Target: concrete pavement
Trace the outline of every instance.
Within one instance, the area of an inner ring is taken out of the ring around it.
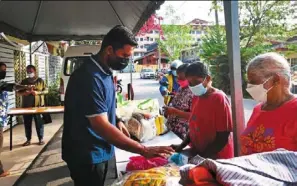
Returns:
[[[37,145],[38,139],[36,134],[35,125],[32,126],[32,145],[25,147],[21,146],[26,140],[23,123],[13,127],[13,149],[11,152],[9,149],[9,144],[10,140],[9,135],[9,130],[4,132],[4,142],[3,151],[0,156],[5,169],[6,170],[10,171],[11,174],[8,176],[0,179],[0,186],[11,186],[15,184],[15,183],[31,164],[41,151],[45,145],[41,146]],[[44,126],[44,140],[46,143],[51,140],[51,139],[61,127],[62,123],[62,115],[52,115],[53,122]]]
[[[65,163],[61,158],[61,135],[62,129],[61,129],[36,160],[24,175],[17,185],[18,186],[72,186],[73,184],[70,177],[69,172]],[[135,99],[152,98],[158,98],[159,102],[162,103],[163,99],[159,92],[159,83],[155,80],[143,80],[139,79],[139,74],[133,74],[133,84],[135,96]],[[244,100],[245,113],[246,121],[249,117],[255,104],[255,102],[251,100]],[[111,163],[109,173],[108,171],[106,186],[110,185],[114,181],[115,175],[115,163]],[[127,92],[127,85],[130,81],[129,74],[119,74],[119,78],[123,79],[122,85],[124,85],[123,90],[125,92]]]

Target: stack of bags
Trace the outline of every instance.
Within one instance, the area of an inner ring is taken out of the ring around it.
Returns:
[[[165,118],[162,116],[152,116],[148,114],[136,113],[132,113],[132,117],[127,120],[126,120],[125,124],[130,134],[133,138],[134,139],[140,142],[145,142],[150,140],[159,135],[166,133],[168,130],[165,124]]]
[[[174,154],[167,159],[158,157],[156,158],[147,159],[141,156],[131,157],[130,161],[127,165],[126,169],[128,172],[121,178],[117,180],[113,183],[113,186],[132,186],[136,185],[155,186],[180,186],[179,181],[181,177],[179,171],[179,166],[183,165],[187,163],[187,158],[180,154]]]

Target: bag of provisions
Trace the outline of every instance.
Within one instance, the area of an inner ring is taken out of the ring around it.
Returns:
[[[112,185],[113,186],[137,186],[135,185],[142,186],[182,186],[179,184],[180,176],[179,169],[176,165],[168,164],[168,165],[160,167],[153,168],[148,170],[134,171],[130,172],[126,174],[121,178],[115,181]]]
[[[145,157],[141,156],[134,156],[129,158],[130,160],[126,167],[126,171],[144,170],[147,170],[156,167],[163,166],[167,164],[168,164],[168,160],[164,158],[158,157],[147,159]]]
[[[148,118],[145,114],[139,113],[132,113],[132,117],[126,122],[126,126],[130,134],[134,137],[140,142],[144,142],[148,141],[152,139],[156,136],[166,133],[168,130],[165,123],[166,121],[164,117],[162,116],[157,116]]]

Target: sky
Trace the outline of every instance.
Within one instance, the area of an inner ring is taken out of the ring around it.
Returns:
[[[215,16],[213,11],[210,15],[211,1],[165,1],[163,5],[161,5],[161,8],[156,13],[164,18],[163,22],[161,23],[165,24],[169,24],[169,18],[166,19],[165,14],[166,10],[166,6],[171,5],[172,5],[177,12],[177,14],[181,16],[183,18],[182,23],[186,23],[191,21],[196,18],[202,19],[211,22],[215,22]],[[219,12],[219,21],[222,25],[224,22],[224,16],[223,12]]]

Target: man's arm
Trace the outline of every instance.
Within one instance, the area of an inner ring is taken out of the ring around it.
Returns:
[[[127,137],[118,129],[111,124],[110,123],[106,114],[103,114],[92,117],[88,117],[89,120],[93,129],[95,130],[97,134],[107,141],[108,143],[112,144],[121,149],[135,153],[138,153],[142,155],[147,152],[146,151],[145,147],[137,142]]]
[[[158,147],[146,147],[135,141],[129,138],[121,132],[108,121],[108,118],[106,114],[101,114],[93,117],[88,117],[92,127],[98,135],[99,135],[109,143],[114,145],[119,148],[127,151],[139,154],[145,157],[149,158],[157,156],[164,156],[161,154],[169,154],[173,152],[173,149],[170,147],[166,147],[162,146]]]
[[[205,151],[200,153],[199,155],[205,158],[216,158],[215,155],[221,151],[225,146],[228,142],[229,137],[230,133],[230,132],[225,131],[227,132],[218,132],[216,133],[216,137],[214,141],[206,147]]]

